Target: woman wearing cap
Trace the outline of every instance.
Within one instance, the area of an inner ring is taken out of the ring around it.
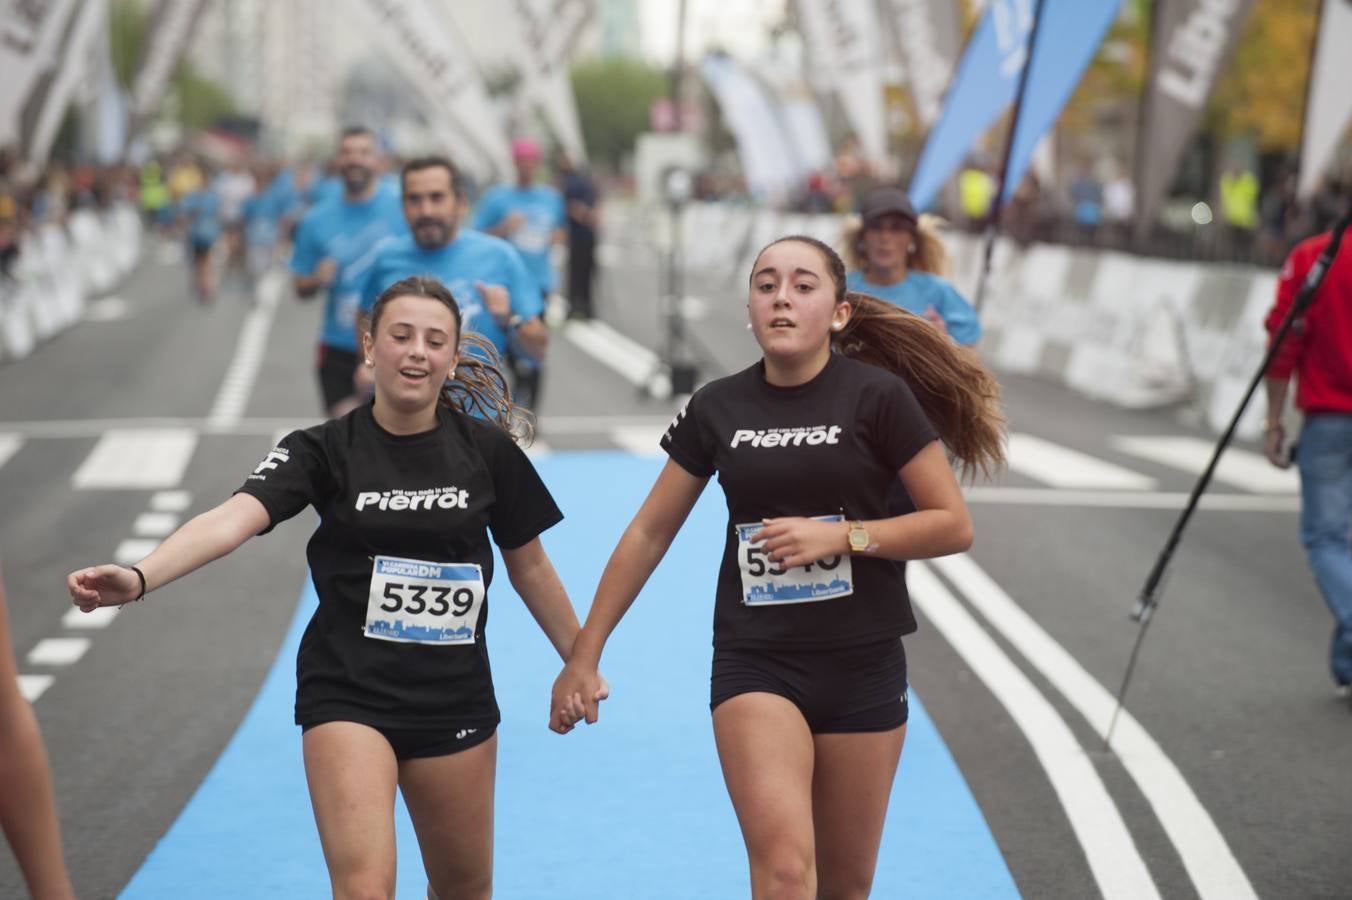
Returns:
[[[918,216],[905,192],[895,186],[882,186],[871,191],[860,207],[860,223],[846,230],[844,256],[851,269],[847,277],[847,289],[877,297],[925,318],[963,345],[974,345],[981,335],[981,327],[975,310],[946,278],[947,254],[937,230],[937,217]]]

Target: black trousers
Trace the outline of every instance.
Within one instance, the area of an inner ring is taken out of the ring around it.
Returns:
[[[569,240],[568,283],[567,297],[571,314],[589,318],[594,315],[593,298],[593,289],[595,270],[596,240],[594,236],[586,237],[571,235]]]

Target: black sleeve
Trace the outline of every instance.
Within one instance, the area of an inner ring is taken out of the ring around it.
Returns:
[[[294,516],[316,501],[331,481],[326,455],[317,436],[309,431],[293,431],[280,441],[278,445],[266,455],[235,493],[248,493],[260,501],[269,514],[270,524],[259,533],[265,534],[281,523]]]
[[[893,471],[899,470],[927,445],[938,439],[938,435],[926,416],[908,385],[898,377],[882,383],[874,393],[872,409],[867,411],[872,447],[880,462]]]
[[[701,421],[700,413],[705,401],[705,393],[702,389],[691,396],[685,407],[677,413],[660,441],[660,445],[670,458],[692,475],[699,478],[711,478],[715,472],[713,449]]]
[[[489,527],[495,543],[502,549],[510,550],[523,546],[563,519],[563,515],[528,457],[506,432],[495,426],[485,426],[479,436],[479,443],[494,484],[495,501],[489,515]]]

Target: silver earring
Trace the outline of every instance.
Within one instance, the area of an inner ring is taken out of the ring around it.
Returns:
[[[373,367],[373,360],[370,358],[366,358],[365,361],[365,365],[369,367]]]
[[[753,326],[752,327],[752,323],[748,321],[745,326],[747,330],[751,330]]]

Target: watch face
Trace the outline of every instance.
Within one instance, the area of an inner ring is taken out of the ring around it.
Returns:
[[[852,551],[862,551],[866,549],[868,545],[868,536],[866,531],[861,525],[855,525],[850,528],[849,533],[849,542]]]

